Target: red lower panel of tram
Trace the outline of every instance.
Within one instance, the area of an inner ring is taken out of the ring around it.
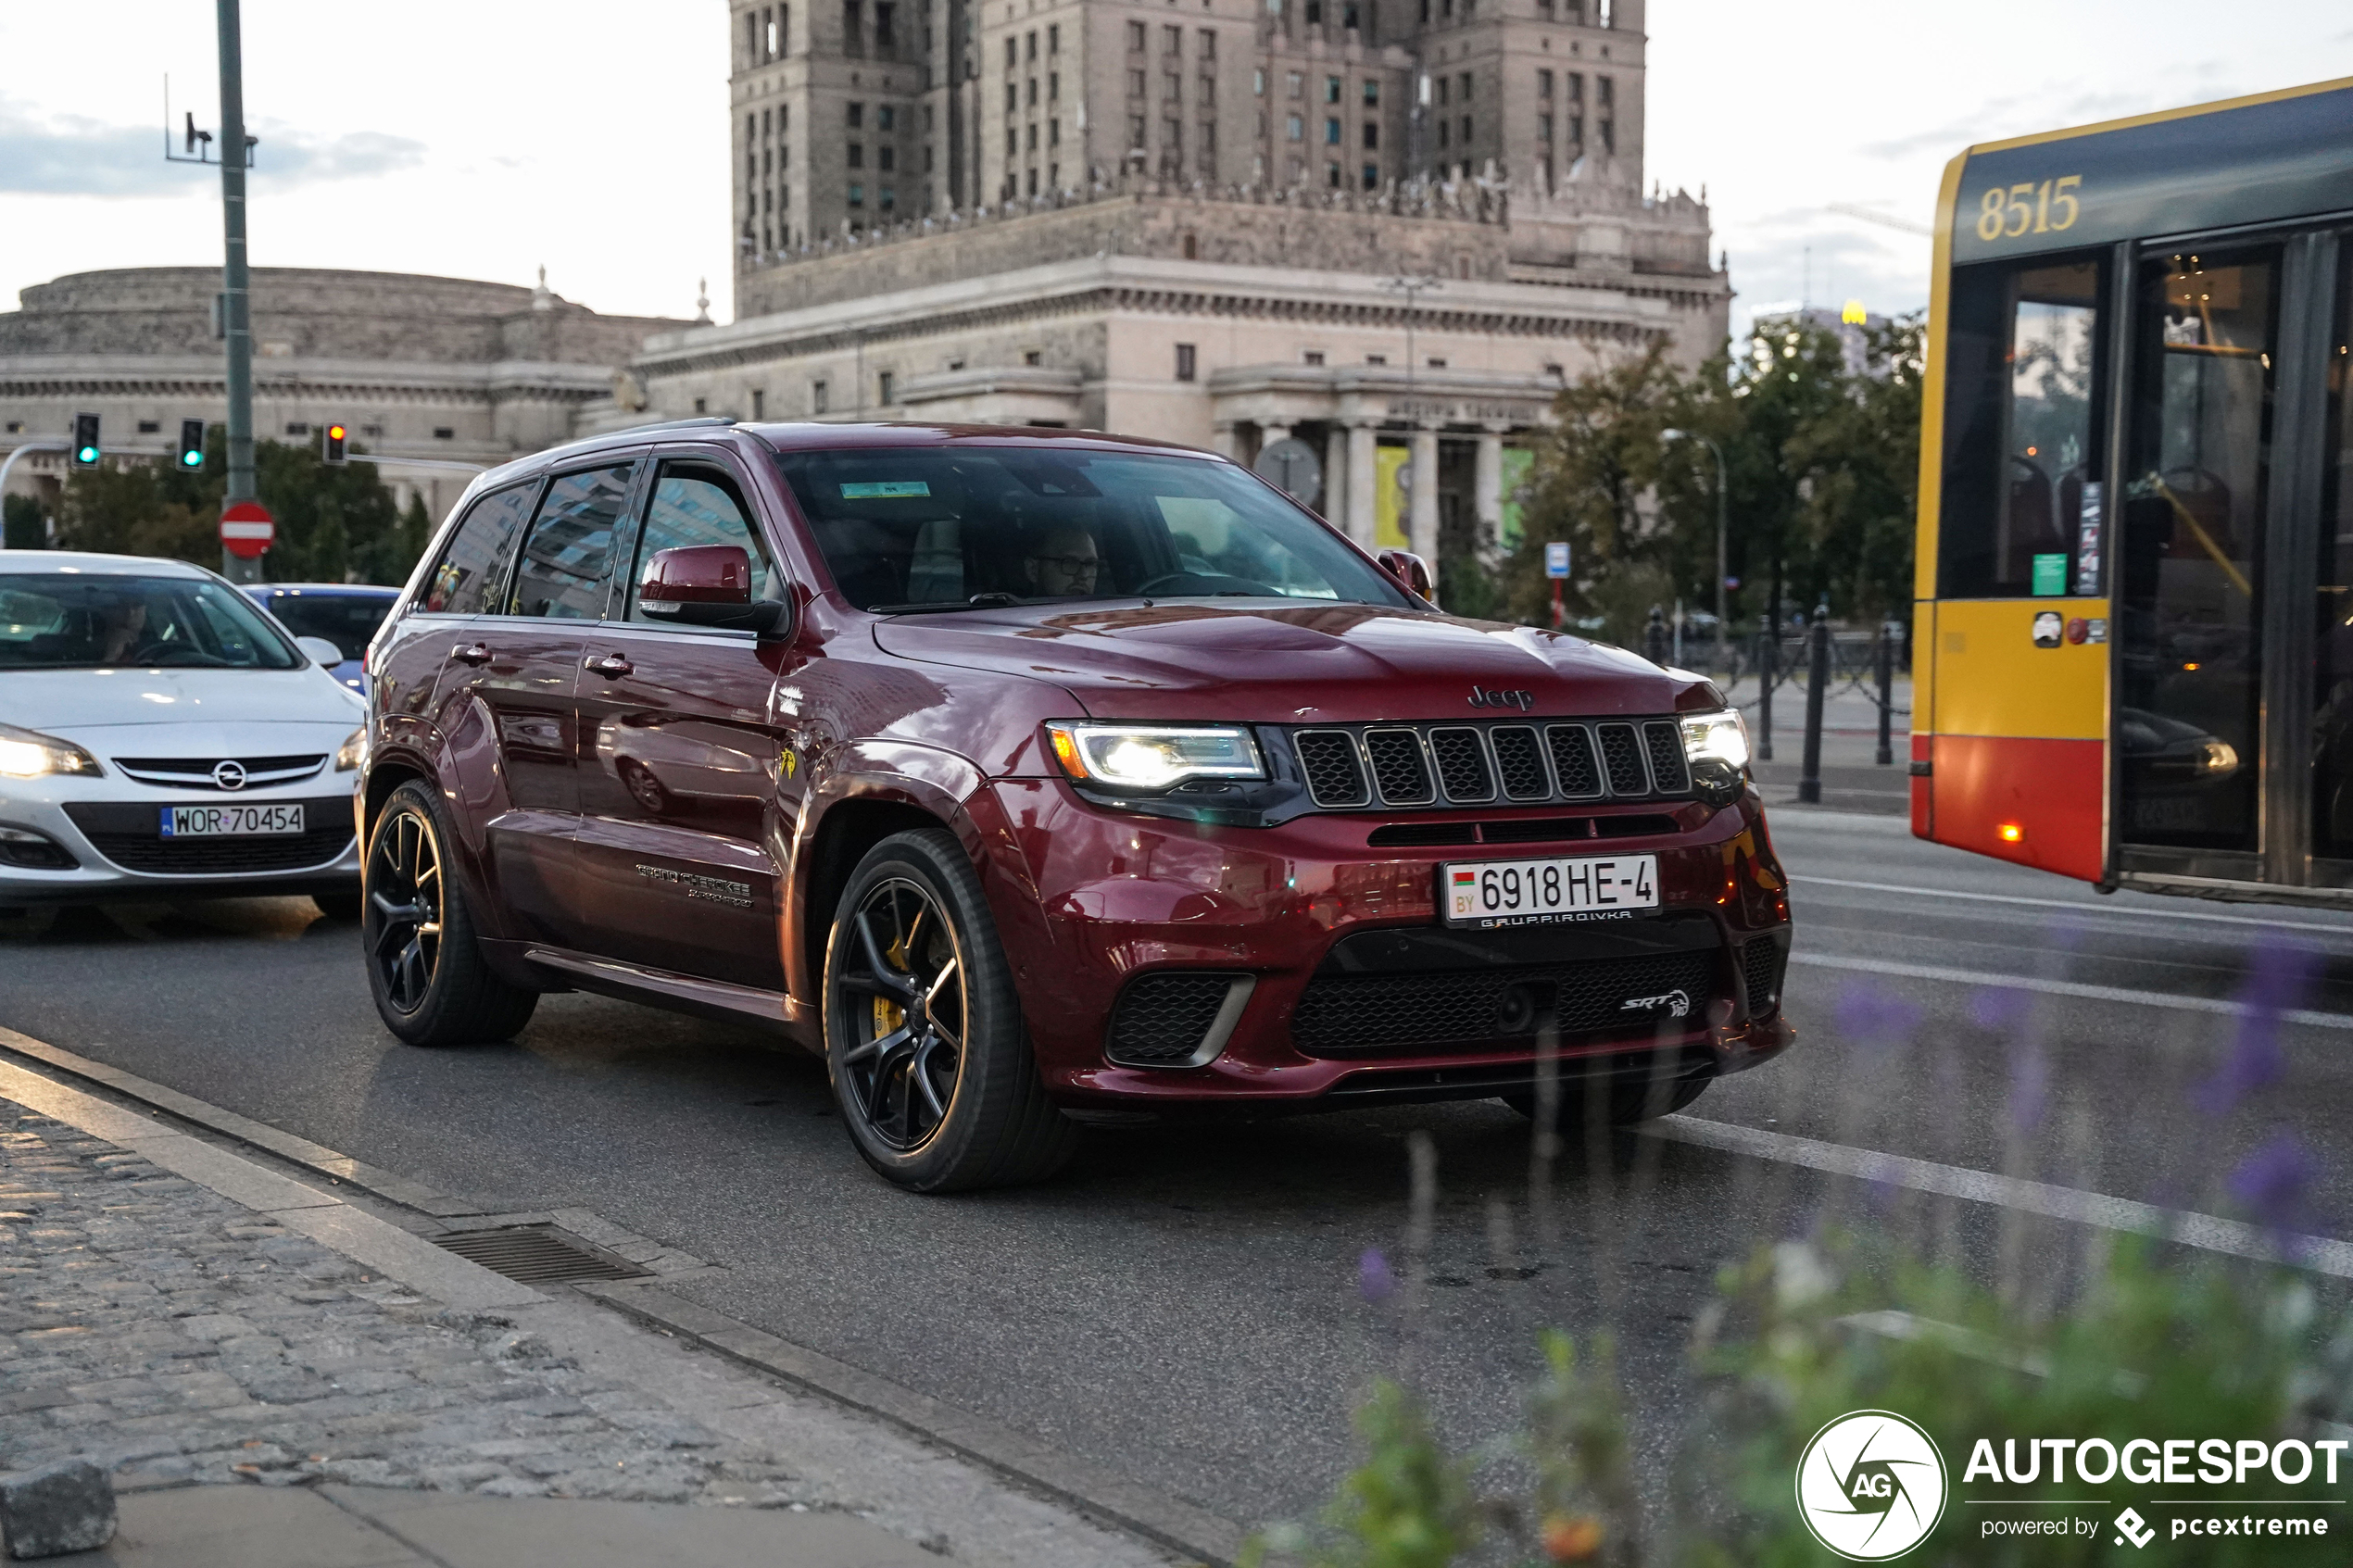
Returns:
[[[1913,759],[1932,761],[1932,775],[1912,779],[1912,831],[1933,841],[2088,882],[2098,882],[2103,871],[2105,745],[2100,741],[1936,734],[1913,736]]]

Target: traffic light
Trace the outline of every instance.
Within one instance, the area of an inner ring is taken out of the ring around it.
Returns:
[[[181,420],[178,458],[179,466],[184,470],[201,470],[205,460],[206,421],[200,419],[188,419]]]
[[[99,415],[93,413],[79,413],[74,416],[70,460],[73,467],[88,469],[99,467],[101,454]]]
[[[347,429],[342,422],[332,422],[323,427],[321,458],[327,466],[345,466],[347,462]]]

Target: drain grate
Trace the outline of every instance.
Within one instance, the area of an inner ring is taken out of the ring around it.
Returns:
[[[434,1238],[436,1245],[505,1276],[524,1283],[556,1283],[586,1280],[618,1280],[648,1277],[647,1272],[551,1226],[511,1226],[487,1230],[446,1234]]]

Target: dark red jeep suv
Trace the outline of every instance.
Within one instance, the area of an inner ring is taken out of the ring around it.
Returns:
[[[539,992],[577,987],[766,1026],[825,1056],[843,1119],[863,1158],[901,1185],[928,1191],[1036,1179],[1067,1156],[1080,1123],[1221,1107],[1262,1110],[1498,1096],[1532,1113],[1554,1073],[1619,1123],[1667,1110],[1789,1045],[1779,1005],[1790,917],[1736,714],[1710,683],[1570,635],[1445,616],[1410,588],[1418,561],[1370,555],[1233,462],[1146,441],[1007,428],[735,424],[717,420],[630,430],[509,464],[472,486],[375,640],[359,832],[366,847],[366,968],[386,1025],[420,1046],[500,1040],[522,1027]]]

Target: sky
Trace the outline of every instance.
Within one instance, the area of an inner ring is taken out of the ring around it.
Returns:
[[[725,0],[406,0],[396,7],[245,0],[244,28],[248,128],[261,137],[249,211],[254,264],[421,271],[529,284],[543,264],[553,290],[604,312],[692,317],[698,279],[711,279],[713,316],[730,319]],[[1944,160],[1971,142],[2353,74],[2353,6],[2336,0],[1978,0],[1960,7],[1915,0],[1650,0],[1649,176],[1707,195],[1738,295],[1736,327],[1757,308],[1858,300],[1888,314],[1919,307],[1927,297],[1928,239],[1832,209],[1855,207],[1924,227]],[[221,250],[218,173],[163,160],[165,76],[173,117],[218,126],[214,7],[203,0],[112,0],[105,8],[11,0],[0,14],[0,299],[72,270],[142,265],[219,265]]]

